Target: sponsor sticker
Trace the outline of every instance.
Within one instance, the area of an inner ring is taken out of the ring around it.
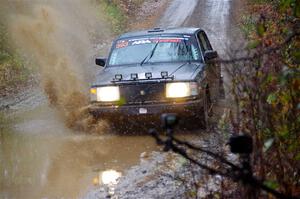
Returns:
[[[158,37],[153,37],[151,38],[143,38],[135,39],[125,40],[121,40],[117,41],[116,48],[124,48],[128,46],[132,46],[145,44],[158,43],[156,42],[163,43],[179,43],[183,41],[184,40],[189,40],[188,38],[174,37],[164,37],[156,38]]]
[[[141,40],[133,41],[131,45],[137,45],[142,44],[146,44],[153,43],[148,39],[146,40]]]
[[[116,45],[116,48],[123,48],[128,46],[128,41],[126,40],[120,40],[122,41],[118,41]]]

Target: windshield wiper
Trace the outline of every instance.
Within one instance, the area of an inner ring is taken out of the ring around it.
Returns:
[[[151,54],[149,54],[144,58],[140,64],[141,66],[145,63],[146,63],[152,58],[157,47],[159,43],[159,41],[158,41],[153,48],[150,53]]]
[[[185,39],[183,40],[188,54],[188,60],[178,67],[170,74],[169,73],[169,77],[170,77],[180,69],[187,64],[191,64],[192,58],[192,52],[191,48],[189,48],[187,44]]]

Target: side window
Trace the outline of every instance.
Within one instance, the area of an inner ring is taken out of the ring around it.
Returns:
[[[204,52],[208,50],[212,50],[212,48],[205,33],[202,31],[198,33],[198,37],[201,47]]]

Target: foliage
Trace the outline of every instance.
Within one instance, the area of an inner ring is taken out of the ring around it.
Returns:
[[[117,0],[98,0],[100,9],[107,14],[108,21],[109,21],[115,34],[119,34],[126,30],[128,24],[127,24],[129,20],[129,17],[134,14],[135,9],[144,1],[142,0],[127,0],[123,1]]]
[[[253,159],[256,174],[262,179],[268,179],[265,184],[282,192],[294,195],[300,195],[300,157],[300,56],[300,42],[299,38],[300,20],[300,1],[296,0],[280,0],[268,1],[253,1],[249,8],[252,15],[244,17],[243,26],[243,31],[250,41],[248,46],[249,52],[249,59],[245,59],[241,62],[234,62],[233,66],[227,68],[231,69],[233,87],[232,89],[235,99],[238,103],[239,117],[235,122],[234,126],[238,126],[235,133],[247,133],[253,136],[255,143]]]
[[[17,87],[21,85],[26,83],[29,77],[29,70],[25,68],[25,67],[21,58],[11,49],[9,44],[8,42],[9,38],[8,37],[8,33],[6,27],[2,24],[0,22],[0,96],[3,95],[7,94],[7,92],[10,92]]]
[[[108,20],[110,23],[114,32],[114,33],[118,34],[122,32],[122,31],[125,27],[125,22],[126,20],[124,15],[122,11],[118,5],[114,2],[109,0],[99,0],[99,6],[107,15]]]

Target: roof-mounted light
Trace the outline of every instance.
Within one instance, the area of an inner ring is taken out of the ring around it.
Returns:
[[[162,71],[161,73],[161,77],[165,79],[168,78],[168,72],[166,71]]]
[[[151,79],[152,77],[152,73],[150,72],[146,72],[145,75],[146,79]]]
[[[138,78],[138,74],[136,73],[132,73],[131,76],[132,81],[133,80],[137,80]]]
[[[115,76],[115,80],[120,81],[122,80],[122,74],[116,74]]]

